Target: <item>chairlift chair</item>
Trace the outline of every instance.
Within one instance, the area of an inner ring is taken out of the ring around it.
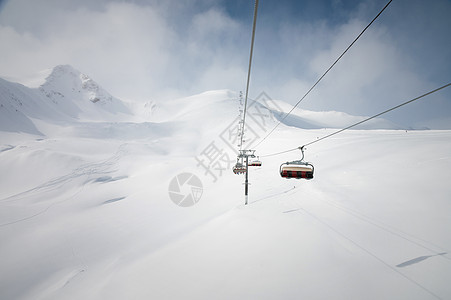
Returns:
[[[304,161],[304,154],[303,147],[301,147],[302,156],[301,160],[294,161],[282,163],[279,170],[281,177],[289,179],[289,178],[302,179],[312,179],[314,172],[314,166],[310,163]]]
[[[233,167],[233,172],[236,174],[242,174],[246,173],[246,167],[242,165],[238,164]]]
[[[233,168],[234,169],[232,169],[235,174],[241,174],[246,173],[246,167],[241,160],[241,163],[239,158],[237,158],[237,161]]]
[[[262,162],[257,158],[257,159],[250,162],[249,165],[250,166],[262,166]]]

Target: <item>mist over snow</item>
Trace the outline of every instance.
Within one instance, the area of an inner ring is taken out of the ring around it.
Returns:
[[[451,190],[448,173],[451,166],[451,130],[411,130],[383,118],[374,119],[358,130],[349,130],[307,147],[304,158],[315,165],[314,179],[308,180],[283,179],[279,173],[280,163],[301,159],[300,151],[271,155],[318,139],[366,117],[338,111],[316,111],[297,107],[255,151],[264,165],[250,168],[249,205],[244,205],[243,176],[231,172],[236,160],[241,105],[239,93],[228,89],[213,90],[170,100],[124,101],[98,83],[96,78],[69,65],[59,65],[46,72],[46,79],[30,87],[0,78],[0,299],[7,299],[402,299],[446,299],[450,297],[451,253]],[[261,95],[249,101],[246,120],[245,148],[253,148],[292,107],[291,103]]]

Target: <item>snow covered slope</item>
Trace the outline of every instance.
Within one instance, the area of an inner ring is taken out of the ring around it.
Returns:
[[[31,116],[35,99],[33,94],[21,105],[8,98],[9,115],[17,108],[32,124],[24,131],[0,129],[0,299],[344,299],[446,299],[451,297],[451,288],[448,282],[451,275],[451,201],[448,171],[451,167],[451,131],[350,130],[310,146],[306,151],[306,159],[315,165],[315,179],[308,181],[282,179],[278,173],[279,164],[300,158],[300,153],[292,152],[279,156],[261,157],[264,166],[250,169],[250,204],[244,207],[243,176],[233,174],[230,169],[234,162],[238,108],[237,94],[227,91],[213,91],[153,106],[149,121],[137,122],[124,111],[116,121],[103,120],[116,116],[115,105],[105,94],[99,101],[91,102],[91,88],[83,89],[83,80],[69,72],[60,76],[62,84],[50,79],[44,90],[51,96],[42,96],[49,109]],[[302,129],[282,124],[256,151],[259,156],[295,147],[331,133],[332,129]],[[255,104],[249,112],[248,144],[261,137],[277,122],[263,106]],[[186,195],[200,195],[200,200],[194,206],[180,207],[171,200],[170,191]],[[185,173],[194,174],[203,183],[201,188],[179,183],[179,191],[174,191],[171,183]],[[26,95],[31,89],[2,81],[2,91],[9,90],[18,98],[20,89]],[[91,106],[105,102],[98,118]],[[70,94],[70,105],[59,105],[67,99]],[[41,117],[43,113],[49,114],[50,121]]]
[[[55,67],[44,83],[38,88],[29,88],[19,84],[0,79],[0,131],[21,132],[37,134],[42,134],[37,128],[36,120],[61,124],[76,121],[119,121],[131,118],[131,112],[122,101],[112,96],[86,75],[81,73],[70,66],[66,65]]]
[[[9,82],[0,78],[0,128],[2,131],[30,133],[35,134],[41,134],[33,122],[31,118],[44,118],[47,120],[52,120],[63,117],[57,113],[36,91],[19,84]]]

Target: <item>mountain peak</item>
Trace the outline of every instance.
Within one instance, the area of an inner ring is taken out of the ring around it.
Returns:
[[[44,92],[50,98],[55,101],[61,100],[61,95],[70,95],[71,99],[74,100],[82,101],[87,99],[92,102],[95,103],[99,102],[103,104],[111,103],[114,98],[97,83],[87,75],[82,73],[70,65],[59,65],[54,67],[50,75],[46,78],[46,82],[40,86],[40,90]]]
[[[39,90],[50,100],[69,116],[78,117],[80,112],[90,112],[91,118],[98,115],[98,110],[101,106],[101,111],[107,111],[113,114],[120,112],[124,113],[128,113],[128,109],[119,100],[115,98],[105,90],[96,82],[87,75],[79,71],[70,65],[57,65],[46,79],[45,83],[40,86]]]
[[[54,67],[51,73],[48,77],[58,77],[67,74],[72,74],[76,76],[80,74],[81,74],[81,72],[75,69],[73,66],[67,64],[65,65],[58,65]]]
[[[60,84],[62,82],[70,83],[75,84],[79,79],[82,74],[82,73],[74,68],[70,65],[59,65],[55,67],[54,67],[50,74],[46,77],[45,81],[41,86],[45,86],[54,83]]]
[[[94,91],[99,90],[99,85],[93,81],[90,77],[82,73],[70,65],[59,65],[54,67],[51,73],[46,79],[45,83],[41,85],[41,88],[45,89],[52,86],[56,86],[60,89],[64,87],[69,89],[73,91],[77,91],[81,92],[82,89],[86,89],[90,91]]]

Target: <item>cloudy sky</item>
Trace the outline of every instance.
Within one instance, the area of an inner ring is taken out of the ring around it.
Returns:
[[[28,84],[40,72],[60,64],[70,64],[95,80],[114,95],[122,99],[166,101],[172,98],[185,96],[216,89],[245,90],[254,0],[2,0],[0,6],[0,77]],[[371,115],[436,88],[451,82],[451,0],[395,0],[336,66],[301,104],[301,108],[316,110],[336,110],[359,115]],[[273,98],[296,103],[389,0],[260,0],[250,92],[251,99],[263,91]],[[386,116],[386,118],[405,126],[425,126],[451,129],[451,87],[443,91]]]

